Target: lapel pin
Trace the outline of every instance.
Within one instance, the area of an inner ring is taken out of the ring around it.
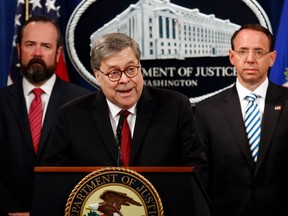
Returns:
[[[277,111],[281,110],[281,106],[279,105],[277,106],[275,106],[274,110]]]

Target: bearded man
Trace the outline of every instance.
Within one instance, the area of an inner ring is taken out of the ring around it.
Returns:
[[[62,50],[60,30],[56,23],[44,16],[33,16],[23,26],[19,36],[17,46],[20,63],[22,78],[13,84],[0,90],[0,195],[0,215],[22,216],[29,215],[33,191],[34,179],[34,167],[40,163],[44,149],[47,147],[56,112],[59,107],[70,100],[88,93],[89,91],[74,84],[65,82],[56,76],[55,72],[57,61]],[[37,110],[36,114],[31,110]]]

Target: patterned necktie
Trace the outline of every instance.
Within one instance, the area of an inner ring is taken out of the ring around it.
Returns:
[[[258,106],[255,102],[257,95],[253,93],[251,93],[245,98],[249,101],[247,109],[245,113],[245,125],[249,143],[251,152],[252,153],[252,157],[255,162],[257,161],[259,145],[260,143],[261,123],[259,107]]]
[[[42,104],[41,95],[44,91],[40,88],[35,88],[31,91],[33,92],[35,96],[32,102],[31,103],[28,118],[29,118],[30,128],[33,143],[34,151],[36,154],[38,150],[38,149],[41,132],[42,124],[42,119],[43,113]]]
[[[131,136],[131,134],[129,126],[127,120],[127,116],[129,115],[129,111],[125,110],[121,110],[123,111],[120,111],[120,115],[119,122],[117,128],[117,136],[120,141],[121,139],[121,143],[117,144],[121,146],[121,156],[122,162],[124,166],[128,166],[130,157]]]

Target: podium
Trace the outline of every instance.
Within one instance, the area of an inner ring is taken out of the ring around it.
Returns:
[[[209,216],[209,206],[207,202],[206,194],[197,178],[195,178],[195,173],[193,167],[124,167],[127,169],[137,172],[149,181],[157,191],[161,199],[163,206],[165,216],[185,215],[194,216]],[[63,216],[68,198],[74,187],[86,176],[90,173],[105,168],[103,167],[35,167],[36,178],[34,194],[32,203],[31,216]]]

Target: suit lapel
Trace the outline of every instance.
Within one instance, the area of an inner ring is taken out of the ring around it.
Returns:
[[[23,140],[23,143],[27,143],[33,152],[33,148],[31,135],[29,123],[28,118],[28,113],[25,100],[21,81],[20,80],[18,85],[17,83],[11,90],[10,93],[11,97],[9,97],[9,102],[8,102],[12,112],[14,113],[16,121],[18,122],[19,126],[19,128],[22,128],[23,136],[24,136],[26,141]]]
[[[66,85],[62,85],[65,83],[60,80],[61,79],[56,78],[56,81],[52,91],[51,94],[46,112],[43,124],[42,129],[40,140],[38,153],[36,159],[36,161],[40,154],[41,156],[41,152],[45,149],[45,145],[47,144],[46,140],[48,140],[48,136],[50,135],[54,122],[56,114],[60,106],[63,102],[64,101],[65,93],[63,92],[67,91]]]
[[[92,117],[96,124],[96,128],[99,132],[99,135],[103,141],[111,155],[115,161],[115,165],[117,162],[118,154],[117,145],[111,125],[110,121],[109,116],[108,106],[103,92],[100,89],[97,94],[96,98],[94,102],[94,109],[92,113]],[[148,128],[153,114],[156,108],[156,104],[149,93],[145,87],[144,87],[142,95],[140,99],[137,104],[137,117],[136,119],[134,133],[132,142],[131,151],[130,163],[132,163],[136,155],[140,148],[146,132]]]
[[[280,102],[281,93],[277,87],[271,83],[269,83],[269,84],[265,101],[265,108],[264,113],[262,118],[261,129],[261,135],[259,151],[259,155],[257,160],[255,174],[257,173],[260,167],[260,166],[264,159],[268,151],[272,141],[273,136],[283,108],[283,103]]]
[[[137,104],[137,115],[133,137],[131,149],[130,163],[133,164],[133,162],[136,156],[138,151],[139,151],[145,136],[147,130],[148,130],[150,122],[155,111],[157,106],[157,104],[148,91],[144,86],[143,90],[142,95]]]
[[[224,114],[226,117],[227,121],[230,126],[236,141],[236,143],[240,149],[243,153],[244,157],[248,163],[251,167],[252,168],[254,167],[254,163],[250,151],[248,142],[244,123],[239,100],[239,97],[235,86],[228,91],[226,96],[224,99],[224,103],[223,108]]]
[[[115,164],[117,163],[118,155],[118,149],[115,137],[112,128],[109,116],[109,109],[107,104],[106,99],[102,91],[100,90],[99,90],[94,101],[93,105],[94,108],[92,112],[92,117],[95,122],[96,128],[98,132],[99,130],[99,135],[101,138],[105,146],[107,147],[108,151],[111,155],[115,162]]]

